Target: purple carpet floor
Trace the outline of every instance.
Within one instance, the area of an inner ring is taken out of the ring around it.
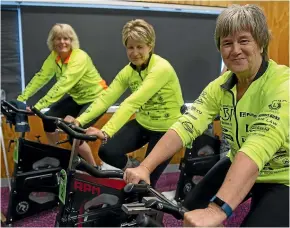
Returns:
[[[55,208],[24,219],[20,221],[13,223],[13,227],[54,227],[55,220],[57,213],[57,208]],[[240,226],[240,225],[247,214],[249,210],[250,199],[242,204],[234,211],[232,216],[223,224],[227,227],[236,227]],[[176,189],[177,181],[180,173],[168,173],[162,175],[159,180],[156,186],[158,190],[163,191],[170,191]],[[7,211],[8,207],[9,191],[8,187],[6,188],[2,187],[1,190],[1,212],[5,215]],[[176,220],[173,216],[164,214],[164,220],[163,220],[166,227],[182,227],[182,221]]]

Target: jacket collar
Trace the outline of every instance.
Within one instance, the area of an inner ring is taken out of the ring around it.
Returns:
[[[141,71],[145,70],[149,65],[150,61],[151,61],[152,53],[150,53],[149,58],[146,64],[142,64],[141,69]],[[131,62],[130,61],[130,66],[135,70],[137,70],[137,66],[135,65]]]
[[[66,64],[68,64],[69,61],[71,56],[72,51],[70,51],[69,55],[65,60],[63,63]],[[58,54],[55,60],[57,64],[58,63],[59,63],[60,60],[61,62],[61,58]]]
[[[232,73],[232,74],[229,78],[225,83],[221,85],[221,89],[222,88],[226,90],[229,90],[233,88],[237,83],[238,81],[237,77],[235,73]],[[253,81],[257,80],[258,79],[264,74],[267,69],[269,62],[264,60],[264,57],[263,59],[261,65]]]

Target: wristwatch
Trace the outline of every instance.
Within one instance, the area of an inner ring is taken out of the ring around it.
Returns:
[[[102,141],[102,145],[105,145],[107,142],[109,138],[108,134],[104,131],[102,129],[103,136],[104,134],[104,139]]]
[[[225,202],[215,195],[210,201],[211,202],[215,203],[217,205],[224,211],[227,216],[227,218],[231,216],[232,212],[232,208]]]

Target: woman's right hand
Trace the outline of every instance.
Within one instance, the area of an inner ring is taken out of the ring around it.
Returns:
[[[133,168],[127,168],[125,171],[123,178],[126,182],[126,183],[130,183],[137,184],[142,180],[143,180],[147,183],[150,184],[150,174],[149,169],[141,164],[141,165],[137,166],[139,167]]]

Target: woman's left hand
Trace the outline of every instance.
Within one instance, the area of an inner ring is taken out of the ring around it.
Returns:
[[[89,135],[96,135],[99,139],[104,140],[105,138],[105,137],[104,133],[100,130],[96,128],[92,127],[90,127],[86,129],[86,134]]]
[[[184,224],[183,222],[184,227],[213,227],[222,226],[222,222],[226,219],[226,214],[216,205],[214,205],[210,204],[207,208],[203,209],[198,209],[191,211],[185,213],[184,216]]]

